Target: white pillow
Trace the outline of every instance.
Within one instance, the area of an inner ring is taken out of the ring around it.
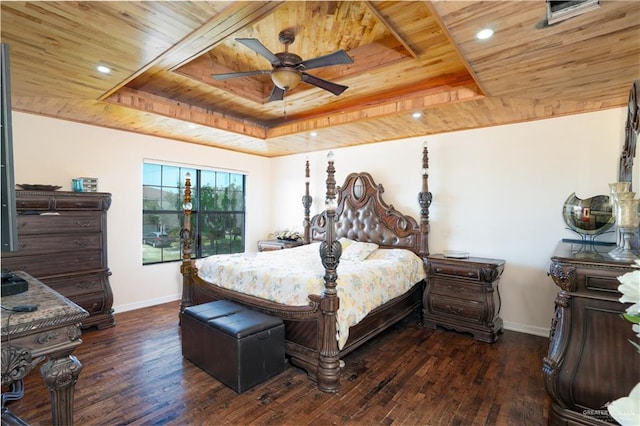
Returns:
[[[338,240],[341,244],[342,249],[343,251],[350,245],[355,242],[354,240],[343,237]]]
[[[380,246],[374,243],[358,242],[354,241],[345,248],[343,249],[341,259],[345,260],[354,261],[363,261]]]

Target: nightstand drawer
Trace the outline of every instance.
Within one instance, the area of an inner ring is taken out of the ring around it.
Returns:
[[[480,280],[480,268],[469,267],[468,265],[459,265],[447,264],[433,263],[431,266],[432,272],[434,276],[442,275],[445,276],[459,277],[472,280]]]
[[[431,311],[435,314],[439,314],[448,316],[452,316],[458,319],[463,318],[477,322],[480,322],[483,316],[483,303],[457,299],[452,297],[436,295],[432,295],[429,300]]]
[[[483,293],[483,289],[482,287],[472,283],[466,283],[451,279],[446,280],[435,277],[430,282],[430,293],[480,302],[482,301]]]

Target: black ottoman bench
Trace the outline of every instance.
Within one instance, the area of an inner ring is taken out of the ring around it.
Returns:
[[[284,371],[285,360],[284,345],[284,326],[281,319],[252,310],[232,302],[221,300],[185,308],[181,314],[182,334],[182,353],[184,357],[238,393],[242,393],[269,378]]]

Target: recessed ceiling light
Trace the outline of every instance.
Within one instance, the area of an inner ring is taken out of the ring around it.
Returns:
[[[96,68],[99,72],[105,74],[109,74],[111,71],[111,69],[103,65],[98,65]]]
[[[317,132],[312,132],[311,131],[310,136],[315,137],[317,136]]]
[[[494,32],[493,30],[489,28],[486,28],[481,30],[476,34],[476,38],[479,40],[485,40],[493,36]]]
[[[418,112],[414,112],[412,115],[413,118],[417,118],[416,119],[421,117],[422,115],[422,113]]]

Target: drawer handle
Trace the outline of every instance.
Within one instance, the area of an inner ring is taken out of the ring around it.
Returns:
[[[435,270],[437,273],[441,273],[442,271],[442,269],[440,268],[435,268]]]
[[[465,310],[462,308],[455,308],[449,305],[446,305],[447,310],[451,313],[454,314],[458,314],[463,312]]]
[[[476,276],[475,272],[471,271],[468,271],[467,274],[469,277],[474,277]]]
[[[80,282],[76,284],[76,287],[82,289],[87,289],[96,285],[98,283],[95,281],[89,281],[87,282]]]
[[[90,245],[92,241],[84,239],[86,240],[74,240],[74,243],[79,246],[82,247],[86,247]]]
[[[81,227],[87,227],[91,226],[94,222],[92,221],[80,222],[82,221],[76,221],[75,224]]]
[[[58,333],[56,332],[52,332],[39,336],[37,339],[37,343],[42,345],[47,343],[58,338]]]
[[[450,284],[446,287],[451,291],[455,293],[462,293],[464,290],[464,288],[460,287],[454,287],[454,286]]]

